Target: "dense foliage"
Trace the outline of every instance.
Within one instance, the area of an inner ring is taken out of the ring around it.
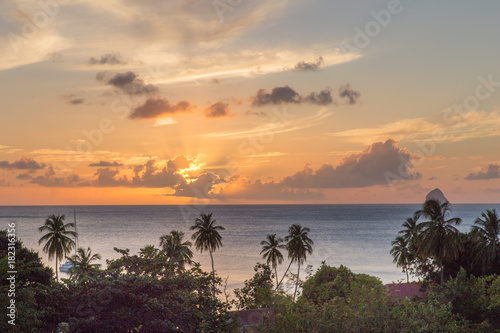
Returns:
[[[18,241],[18,270],[24,274],[19,276],[17,301],[18,311],[17,325],[12,327],[3,320],[0,332],[53,332],[62,323],[66,323],[70,332],[233,332],[236,327],[236,322],[226,310],[228,306],[213,296],[211,274],[202,271],[198,265],[182,272],[171,269],[165,269],[165,258],[160,250],[155,251],[153,256],[146,247],[137,255],[130,255],[128,250],[117,250],[122,253],[122,257],[109,262],[109,268],[105,270],[93,270],[87,275],[78,279],[66,279],[63,284],[51,279],[52,271],[42,265],[38,255],[26,249]],[[1,246],[5,247],[5,233],[1,232],[0,237]],[[4,278],[2,275],[2,297],[6,297]],[[2,265],[6,256],[2,250]],[[220,278],[215,281],[220,284]]]
[[[406,220],[399,235],[393,243],[392,254],[396,264],[409,274],[421,277],[427,282],[427,292],[421,298],[401,299],[392,296],[378,278],[364,274],[355,274],[345,267],[330,267],[323,262],[314,274],[310,271],[303,282],[298,274],[288,273],[291,263],[303,264],[313,249],[313,242],[308,236],[309,229],[296,224],[290,227],[288,236],[281,238],[272,233],[263,241],[261,254],[268,264],[256,263],[254,276],[245,282],[243,287],[234,290],[235,299],[222,301],[220,295],[221,279],[215,273],[212,253],[222,245],[221,226],[215,226],[210,214],[203,214],[195,221],[193,237],[197,250],[210,252],[212,266],[211,273],[204,272],[192,259],[191,242],[183,241],[183,232],[175,231],[160,237],[160,249],[150,244],[134,255],[127,249],[115,249],[122,257],[108,262],[104,270],[94,263],[100,256],[85,248],[79,248],[70,259],[74,265],[69,278],[60,283],[54,278],[52,269],[44,266],[38,254],[25,248],[21,242],[9,236],[6,231],[0,232],[0,300],[7,305],[10,285],[8,280],[9,260],[15,247],[16,277],[16,326],[9,325],[4,319],[0,325],[1,332],[236,332],[240,330],[238,317],[228,311],[232,306],[239,310],[249,310],[263,332],[500,332],[500,275],[500,259],[499,222],[495,210],[485,212],[476,222],[470,233],[459,233],[455,227],[461,219],[447,217],[450,205],[429,201],[413,217]],[[277,266],[285,260],[280,250],[287,250],[290,262],[283,277],[278,281]],[[294,291],[283,291],[282,281],[286,276],[294,285]]]
[[[407,275],[411,274],[430,282],[439,282],[443,284],[446,279],[456,276],[462,267],[469,274],[476,276],[485,276],[493,274],[500,274],[500,219],[494,209],[483,212],[481,217],[477,218],[469,233],[460,233],[455,226],[461,223],[461,219],[457,217],[449,218],[451,205],[447,202],[442,203],[436,200],[430,199],[423,204],[422,209],[416,212],[413,217],[407,219],[402,225],[403,229],[392,243],[393,247],[391,251],[395,262]]]
[[[304,283],[303,294],[293,303],[291,297],[282,300],[274,306],[275,316],[266,322],[261,329],[266,332],[309,332],[313,333],[342,332],[481,332],[487,330],[493,333],[498,321],[499,277],[495,278],[490,284],[459,278],[451,280],[441,289],[436,289],[420,300],[403,300],[393,299],[382,284],[377,278],[363,274],[355,274],[345,267],[334,268],[323,264],[312,277]],[[474,293],[474,309],[470,309],[468,297]]]

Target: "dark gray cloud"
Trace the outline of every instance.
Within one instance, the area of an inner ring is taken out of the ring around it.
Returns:
[[[329,105],[335,102],[335,98],[332,94],[331,88],[327,88],[318,92],[312,92],[306,96],[302,96],[292,88],[288,86],[281,87],[274,87],[270,93],[267,90],[263,89],[258,90],[256,96],[251,97],[252,101],[251,106],[256,107],[269,105],[288,104],[301,104],[305,103],[324,106]],[[339,90],[339,98],[348,98],[350,104],[355,104],[360,97],[360,93],[352,89],[349,84],[341,86]]]
[[[89,186],[90,184],[82,178],[76,174],[72,174],[66,177],[58,176],[54,170],[53,166],[49,166],[47,171],[43,176],[39,176],[31,179],[30,183],[38,184],[38,185],[46,187],[72,187]]]
[[[221,101],[218,101],[204,110],[204,116],[208,118],[218,118],[225,117],[229,116],[230,109],[229,104]]]
[[[321,56],[314,62],[308,62],[302,61],[298,63],[294,66],[292,70],[297,71],[313,71],[318,70],[321,66],[323,62],[323,58]]]
[[[291,103],[296,104],[300,104],[302,101],[302,97],[293,89],[288,86],[282,87],[276,87],[272,89],[271,93],[264,89],[258,90],[256,96],[252,98],[252,106],[256,106],[275,105],[284,103],[287,104]]]
[[[73,98],[75,99],[71,99],[67,102],[73,105],[77,105],[82,104],[86,101],[85,100],[84,98]]]
[[[123,92],[129,95],[140,95],[153,94],[158,92],[158,88],[151,84],[147,84],[134,73],[130,71],[123,73],[112,74],[108,72],[99,72],[96,76],[96,80],[103,82],[107,85],[110,85],[121,90]]]
[[[91,57],[88,62],[89,64],[94,65],[122,65],[127,64],[127,62],[123,60],[120,54],[118,53],[108,53],[104,55],[103,55],[99,58],[97,58]]]
[[[142,106],[136,107],[130,115],[130,119],[148,119],[160,117],[164,114],[173,114],[183,112],[188,112],[197,107],[186,101],[180,101],[175,104],[171,104],[167,99],[161,98],[149,98]]]
[[[175,191],[173,194],[167,195],[168,196],[189,197],[202,199],[209,198],[215,198],[218,196],[212,192],[213,186],[220,183],[225,182],[220,176],[210,172],[198,176],[194,181],[188,183],[183,178],[180,183],[180,184],[174,187]]]
[[[412,180],[420,178],[420,174],[413,171],[411,160],[416,158],[409,150],[397,147],[397,142],[391,139],[384,142],[378,142],[371,145],[358,154],[353,154],[343,160],[335,167],[330,164],[325,164],[316,170],[314,170],[309,166],[291,176],[286,177],[281,181],[281,185],[293,188],[350,188],[365,187],[375,185],[388,185],[388,175],[394,175],[407,180]]]
[[[185,169],[196,161],[193,159],[189,159],[182,155],[166,161],[166,167],[159,167],[164,163],[158,163],[154,160],[149,160],[145,164],[137,165],[133,168],[133,174],[129,176],[121,175],[118,168],[108,167],[108,165],[117,166],[122,164],[103,161],[89,165],[92,166],[106,166],[98,168],[94,175],[94,180],[86,180],[75,174],[72,174],[68,176],[58,175],[51,165],[43,176],[33,177],[23,173],[16,178],[21,179],[31,179],[31,183],[46,187],[80,187],[84,186],[103,187],[132,187],[163,188],[167,187],[174,188],[181,185],[184,180],[183,176],[178,171]]]
[[[348,104],[352,105],[356,103],[360,97],[361,94],[357,91],[352,89],[350,85],[351,84],[347,84],[342,86],[339,88],[339,97],[342,98],[347,98],[348,100]]]
[[[237,198],[255,200],[269,199],[282,200],[300,200],[315,199],[324,197],[323,190],[337,188],[358,188],[376,185],[389,185],[388,175],[396,175],[407,180],[419,179],[421,175],[413,171],[411,162],[414,156],[409,150],[397,147],[397,143],[390,139],[385,142],[378,142],[371,145],[358,154],[353,154],[339,162],[337,166],[330,164],[325,164],[315,170],[310,165],[290,176],[284,178],[280,181],[274,181],[264,182],[260,180],[252,181],[239,180],[238,177],[234,177],[229,181],[236,183],[236,186],[229,186],[220,191],[219,198]]]
[[[158,188],[173,187],[179,184],[183,181],[183,177],[177,172],[181,169],[188,167],[193,161],[188,159],[183,156],[179,156],[174,159],[167,162],[167,166],[162,168],[158,167],[155,160],[150,160],[142,165],[138,165],[134,167],[134,176],[130,179],[126,176],[119,176],[119,169],[103,168],[99,168],[94,176],[98,177],[92,182],[92,186],[101,187],[137,187]]]
[[[114,170],[109,168],[99,168],[94,175],[94,176],[98,177],[92,182],[92,186],[99,187],[117,187],[121,186],[134,187],[131,183],[126,176],[118,177],[119,173],[119,170],[117,169]]]
[[[16,179],[23,180],[31,179],[34,177],[28,174],[20,174],[16,176]]]
[[[237,187],[229,187],[222,190],[218,196],[221,199],[237,199],[260,200],[305,200],[320,199],[324,197],[323,191],[319,190],[302,189],[288,188],[277,182],[263,182],[259,179],[254,182],[247,182],[239,183]],[[232,181],[235,181],[237,177],[233,177]]]
[[[21,159],[11,163],[7,161],[0,161],[0,168],[3,169],[10,169],[31,170],[35,170],[42,169],[46,167],[46,164],[37,162],[31,158],[22,156]]]
[[[475,173],[471,173],[465,177],[465,179],[470,180],[478,180],[495,179],[500,178],[500,165],[496,164],[490,164],[486,166],[480,171]]]
[[[254,200],[303,200],[324,198],[323,190],[337,188],[358,188],[376,185],[389,185],[394,176],[407,180],[415,180],[422,177],[419,173],[413,171],[412,160],[416,157],[407,149],[398,147],[394,140],[390,139],[384,142],[378,142],[371,145],[358,154],[353,154],[342,160],[335,167],[331,164],[325,164],[315,170],[308,165],[302,170],[279,181],[271,181],[265,182],[261,180],[252,181],[236,176],[228,180],[229,186],[223,188],[217,197],[221,199],[235,198]]]
[[[304,98],[305,103],[309,103],[317,105],[323,105],[325,106],[330,104],[333,103],[333,98],[331,94],[331,90],[330,89],[326,89],[317,93],[315,92],[310,93],[309,95]]]
[[[123,164],[116,161],[112,162],[106,161],[100,161],[95,163],[91,163],[90,162],[89,167],[119,167],[123,166]]]

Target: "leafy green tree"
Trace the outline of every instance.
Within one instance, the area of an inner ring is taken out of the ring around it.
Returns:
[[[244,281],[244,287],[240,289],[236,288],[234,292],[237,299],[235,303],[238,309],[256,309],[269,307],[272,301],[273,293],[273,289],[272,274],[269,265],[257,263],[254,268],[255,273],[252,279]]]
[[[174,230],[169,233],[160,237],[160,246],[165,254],[169,259],[169,263],[173,264],[179,270],[184,270],[186,264],[192,264],[193,253],[191,249],[192,243],[188,241],[183,241],[184,233],[179,231]]]
[[[47,218],[44,225],[38,229],[41,232],[46,232],[46,234],[39,239],[39,244],[45,243],[43,251],[49,254],[49,261],[55,257],[56,270],[56,280],[59,281],[58,274],[59,267],[58,265],[58,261],[64,258],[68,254],[69,254],[76,244],[73,238],[75,238],[79,235],[74,231],[66,230],[69,228],[74,227],[74,223],[64,223],[65,215],[56,215],[52,214]]]
[[[476,244],[475,249],[477,252],[477,258],[480,258],[484,274],[489,271],[493,265],[500,265],[500,220],[495,209],[481,213],[482,218],[476,219],[475,223],[472,227],[471,233]]]
[[[283,243],[283,239],[276,236],[276,234],[269,234],[264,241],[260,243],[262,246],[262,250],[260,253],[268,265],[271,265],[275,272],[276,286],[278,286],[278,281],[277,268],[278,264],[282,264],[284,259],[280,249],[286,249],[286,247]]]
[[[212,213],[208,214],[201,214],[195,221],[195,225],[191,226],[190,230],[195,230],[194,234],[192,235],[192,239],[195,240],[195,246],[202,254],[204,250],[209,252],[212,266],[213,288],[214,298],[215,296],[215,273],[213,257],[212,253],[222,246],[222,237],[219,232],[225,230],[222,226],[215,226],[216,220],[212,220]]]
[[[456,277],[448,280],[442,287],[434,288],[429,296],[438,302],[451,304],[451,308],[454,313],[467,320],[470,324],[471,331],[487,332],[500,327],[500,276],[494,275],[480,277],[476,277],[472,275],[468,276],[465,270],[461,269]]]
[[[81,247],[77,249],[76,254],[70,257],[69,259],[73,266],[69,269],[70,277],[75,279],[80,280],[94,272],[99,269],[101,265],[93,262],[101,259],[101,255],[97,253],[98,254],[93,254],[89,246],[86,250],[85,248]]]
[[[113,260],[107,260],[107,272],[116,276],[123,274],[127,274],[139,276],[147,276],[152,278],[169,276],[173,274],[173,267],[168,263],[168,259],[164,253],[152,245],[148,245],[143,248],[141,248],[138,255],[130,255],[130,249],[119,249],[115,247],[114,250],[122,255],[120,258]]]
[[[429,220],[420,223],[422,229],[419,241],[419,253],[425,257],[432,257],[438,264],[440,272],[440,281],[442,285],[444,281],[444,276],[443,261],[447,259],[457,259],[461,246],[458,229],[453,226],[458,225],[462,222],[458,217],[447,219],[450,208],[449,202],[440,203],[438,200],[430,199],[423,204],[423,208],[416,213],[418,217],[422,216]]]
[[[266,321],[262,331],[269,332],[315,332],[319,333],[342,332],[451,332],[467,333],[472,332],[467,324],[459,315],[452,313],[452,306],[448,303],[442,303],[434,299],[422,301],[412,301],[408,299],[402,301],[394,301],[390,296],[380,280],[375,277],[363,274],[355,274],[343,266],[338,268],[328,266],[323,263],[314,275],[305,281],[302,294],[295,303],[284,299],[276,304],[274,318]]]
[[[293,299],[295,300],[296,295],[299,282],[300,268],[301,264],[305,262],[307,258],[307,254],[312,254],[313,250],[313,242],[308,236],[310,229],[302,226],[298,224],[293,224],[289,229],[289,235],[285,237],[287,244],[288,256],[291,260],[291,262],[295,262],[298,264],[297,279]]]
[[[198,263],[188,270],[174,274],[165,262],[166,256],[159,250],[156,256],[149,251],[151,247],[144,247],[142,253],[131,255],[128,250],[121,250],[122,257],[108,262],[111,269],[103,270],[85,281],[67,280],[66,286],[58,285],[39,296],[39,307],[44,328],[36,332],[53,332],[60,323],[65,322],[69,324],[70,332],[208,332],[237,332],[237,322],[227,310],[227,304],[212,296],[212,275],[201,270]],[[216,276],[216,282],[220,283],[220,278]]]
[[[43,312],[38,308],[37,304],[36,295],[50,286],[52,281],[53,275],[52,269],[44,265],[38,253],[25,247],[22,242],[13,235],[9,235],[5,229],[0,232],[0,304],[2,304],[4,311],[3,318],[0,322],[0,332],[39,332],[40,326],[44,324],[41,319]],[[15,327],[7,322],[12,319],[8,315],[10,311],[5,308],[10,304],[10,299],[15,299],[16,316],[15,317]],[[14,287],[11,286],[12,281],[12,274],[8,271],[16,271]],[[10,266],[13,261],[14,267]]]
[[[408,243],[409,243],[403,236],[399,236],[391,243],[392,247],[390,252],[394,259],[393,262],[396,263],[397,267],[402,267],[407,276],[407,283],[409,283],[409,265],[412,259],[412,254],[410,251]]]

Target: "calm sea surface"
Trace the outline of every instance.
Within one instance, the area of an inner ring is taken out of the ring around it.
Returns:
[[[159,245],[159,236],[174,230],[184,231],[189,239],[192,233],[189,229],[199,212],[212,212],[219,225],[223,225],[223,247],[214,254],[215,266],[218,274],[224,278],[228,277],[228,289],[242,287],[244,281],[254,275],[253,266],[262,259],[259,254],[261,247],[260,243],[270,232],[285,237],[290,225],[296,223],[311,229],[310,237],[314,242],[314,253],[306,261],[315,269],[319,267],[322,261],[335,266],[342,264],[357,273],[364,273],[376,276],[386,284],[405,277],[393,263],[390,253],[391,244],[405,219],[419,209],[420,205],[214,205],[209,206],[11,206],[0,206],[0,229],[6,229],[9,222],[16,222],[17,235],[27,247],[39,252],[46,263],[53,267],[55,262],[48,260],[47,255],[42,253],[37,241],[42,235],[38,230],[49,214],[66,214],[66,222],[73,222],[73,211],[76,210],[77,226],[79,246],[90,247],[96,253],[100,253],[103,258],[101,263],[105,265],[105,260],[120,257],[112,248],[129,248],[133,254],[146,245]],[[500,211],[500,204],[455,204],[450,217],[459,216],[464,220],[458,229],[466,232],[483,210],[495,208]],[[204,270],[210,270],[210,259],[208,253],[201,254],[193,249],[196,261],[200,262]],[[278,271],[284,272],[287,265],[283,264]]]

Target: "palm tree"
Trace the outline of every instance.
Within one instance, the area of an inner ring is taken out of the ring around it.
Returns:
[[[295,298],[299,282],[300,267],[304,262],[307,258],[307,254],[312,254],[313,250],[312,246],[314,242],[307,236],[310,229],[297,224],[293,224],[289,229],[289,235],[284,238],[287,242],[288,256],[291,260],[291,262],[296,262],[298,265],[298,269],[296,285],[293,300],[295,300]]]
[[[222,226],[215,226],[216,220],[212,220],[212,213],[208,214],[202,214],[195,221],[195,225],[191,226],[189,230],[196,230],[196,232],[192,235],[192,239],[195,240],[195,246],[202,254],[204,250],[208,250],[210,255],[212,267],[213,290],[215,299],[215,273],[213,257],[212,253],[220,247],[222,246],[222,237],[218,232],[225,230]]]
[[[46,219],[45,224],[39,228],[40,232],[48,231],[45,235],[40,238],[39,245],[43,242],[45,242],[43,249],[44,252],[48,253],[50,260],[55,257],[56,261],[56,279],[58,282],[58,261],[66,256],[74,248],[75,244],[74,238],[78,236],[77,232],[67,230],[67,228],[74,227],[74,223],[70,223],[64,224],[65,215],[57,215],[52,214]]]
[[[169,259],[169,263],[173,264],[175,266],[180,270],[185,270],[185,264],[192,264],[193,253],[190,248],[192,245],[192,243],[188,241],[183,242],[184,232],[173,230],[169,233],[171,234],[166,234],[160,237],[160,245],[166,255]]]
[[[458,229],[453,226],[458,225],[463,221],[457,217],[446,220],[446,217],[451,207],[448,201],[443,203],[434,199],[429,199],[423,205],[422,210],[416,211],[416,217],[422,216],[430,220],[420,224],[421,228],[421,236],[419,240],[419,253],[425,257],[432,257],[438,263],[440,270],[440,280],[442,285],[444,281],[443,262],[446,258],[452,260],[457,258],[461,246]]]
[[[396,263],[397,267],[402,267],[407,276],[407,283],[409,283],[409,276],[408,267],[411,260],[411,254],[408,246],[409,244],[408,240],[402,236],[398,236],[391,244],[393,246],[390,252],[394,259],[393,262]]]
[[[275,234],[268,234],[265,240],[260,243],[263,247],[261,252],[263,259],[267,259],[266,261],[268,265],[270,265],[274,268],[277,285],[278,287],[278,281],[277,268],[278,264],[282,264],[284,259],[280,249],[285,249],[286,247],[283,243],[282,245],[283,239],[281,238],[277,238]]]
[[[489,264],[494,263],[500,258],[500,221],[495,209],[482,212],[482,218],[476,219],[475,224],[472,228],[471,234],[476,242],[476,248],[478,255],[477,257],[482,258],[483,268],[483,273],[485,273]]]
[[[102,265],[91,263],[94,261],[102,259],[100,254],[93,254],[89,246],[86,250],[82,247],[77,249],[76,254],[70,257],[69,259],[73,266],[69,271],[71,277],[75,277],[78,281],[85,276],[90,272],[97,270]]]
[[[420,233],[421,226],[418,222],[418,217],[414,216],[409,218],[402,224],[403,230],[399,231],[399,235],[400,233],[404,239],[404,240],[408,242],[409,248],[410,251],[417,252],[418,240]]]

